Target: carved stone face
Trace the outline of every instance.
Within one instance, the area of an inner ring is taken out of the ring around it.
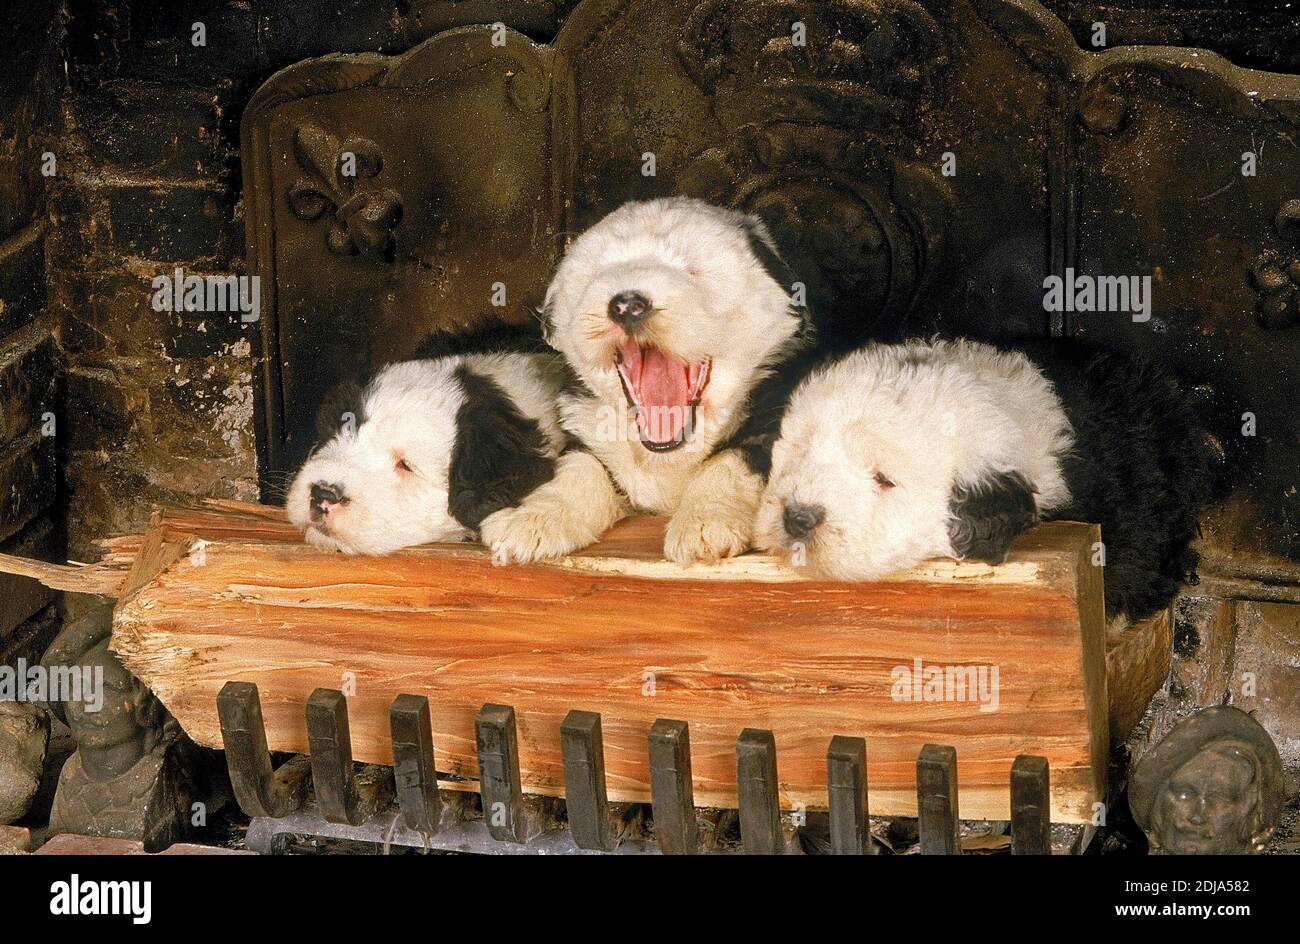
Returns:
[[[66,721],[78,744],[83,766],[93,779],[106,780],[125,772],[148,752],[157,737],[148,726],[156,713],[154,697],[145,686],[128,673],[109,650],[105,639],[93,647],[78,661],[76,668],[89,678],[95,669],[102,669],[102,703],[97,710],[91,710],[86,702],[70,699],[65,704]]]
[[[1255,761],[1244,746],[1227,743],[1213,746],[1195,755],[1177,768],[1158,795],[1153,820],[1153,830],[1163,851],[1170,854],[1241,854],[1251,851],[1253,835],[1257,827],[1260,798],[1260,783]]]
[[[1181,720],[1133,769],[1127,797],[1135,820],[1151,841],[1153,851],[1171,854],[1243,854],[1259,851],[1277,823],[1283,806],[1282,767],[1278,751],[1268,732],[1253,717],[1234,706],[1221,705],[1203,709]]]

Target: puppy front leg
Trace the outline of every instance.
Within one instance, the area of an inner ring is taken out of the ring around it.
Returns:
[[[751,470],[739,450],[729,449],[718,453],[706,461],[685,489],[679,506],[668,525],[665,541],[665,556],[683,565],[698,561],[709,562],[742,553],[752,545],[755,519],[764,483],[760,475]]]
[[[603,465],[589,453],[574,450],[559,457],[554,477],[528,494],[518,506],[498,510],[484,519],[480,531],[481,540],[499,561],[522,563],[561,556],[595,542],[614,523],[626,515],[629,509],[625,498],[618,492]]]

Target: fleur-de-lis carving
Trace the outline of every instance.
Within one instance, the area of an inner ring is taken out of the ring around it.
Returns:
[[[1291,243],[1292,248],[1286,251],[1267,249],[1260,253],[1251,266],[1252,279],[1261,296],[1258,311],[1261,324],[1267,329],[1276,330],[1293,327],[1300,323],[1300,199],[1292,199],[1285,202],[1278,211],[1273,225],[1279,236]]]
[[[290,186],[287,202],[294,215],[304,221],[329,220],[325,244],[336,255],[374,254],[391,261],[394,245],[393,230],[403,217],[400,196],[393,189],[368,186],[382,170],[383,160],[377,144],[370,139],[354,136],[341,140],[316,124],[306,123],[295,129],[293,141],[294,152],[299,164],[307,173]]]

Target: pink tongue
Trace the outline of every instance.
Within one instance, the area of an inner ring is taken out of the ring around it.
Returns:
[[[640,376],[637,391],[642,409],[637,414],[638,425],[644,437],[656,443],[671,443],[680,436],[688,418],[690,389],[687,365],[669,357],[656,348],[647,348],[641,352]]]

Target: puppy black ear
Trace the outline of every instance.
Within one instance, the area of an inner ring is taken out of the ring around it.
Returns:
[[[955,486],[950,497],[949,535],[953,549],[960,558],[978,560],[996,564],[1005,560],[1010,545],[1015,538],[1038,521],[1033,486],[1018,472],[1000,472],[968,485]]]
[[[491,353],[538,352],[546,350],[541,340],[540,333],[533,324],[517,325],[500,321],[496,315],[486,315],[478,320],[474,327],[468,330],[438,330],[426,336],[416,348],[412,359],[437,359],[457,355]]]
[[[745,229],[751,251],[768,275],[791,297],[794,293],[794,287],[798,279],[797,275],[782,258],[768,228],[759,217],[752,215],[745,218]],[[809,306],[805,303],[794,310],[800,321],[797,337],[802,345],[806,346],[812,343],[814,332],[813,321]]]
[[[501,509],[518,505],[526,495],[553,477],[556,461],[550,454],[546,437],[536,422],[523,415],[495,382],[462,366],[455,372],[465,394],[465,400],[457,412],[457,431],[449,472],[449,511],[456,520],[466,527],[477,531],[485,517]]]
[[[316,414],[316,431],[319,443],[323,443],[334,437],[346,424],[351,423],[354,428],[362,423],[364,419],[363,405],[365,388],[369,380],[368,375],[346,379],[337,383],[327,391]]]
[[[744,226],[751,251],[771,278],[775,281],[789,294],[796,279],[794,273],[781,257],[769,230],[760,218],[752,215],[746,217]]]

